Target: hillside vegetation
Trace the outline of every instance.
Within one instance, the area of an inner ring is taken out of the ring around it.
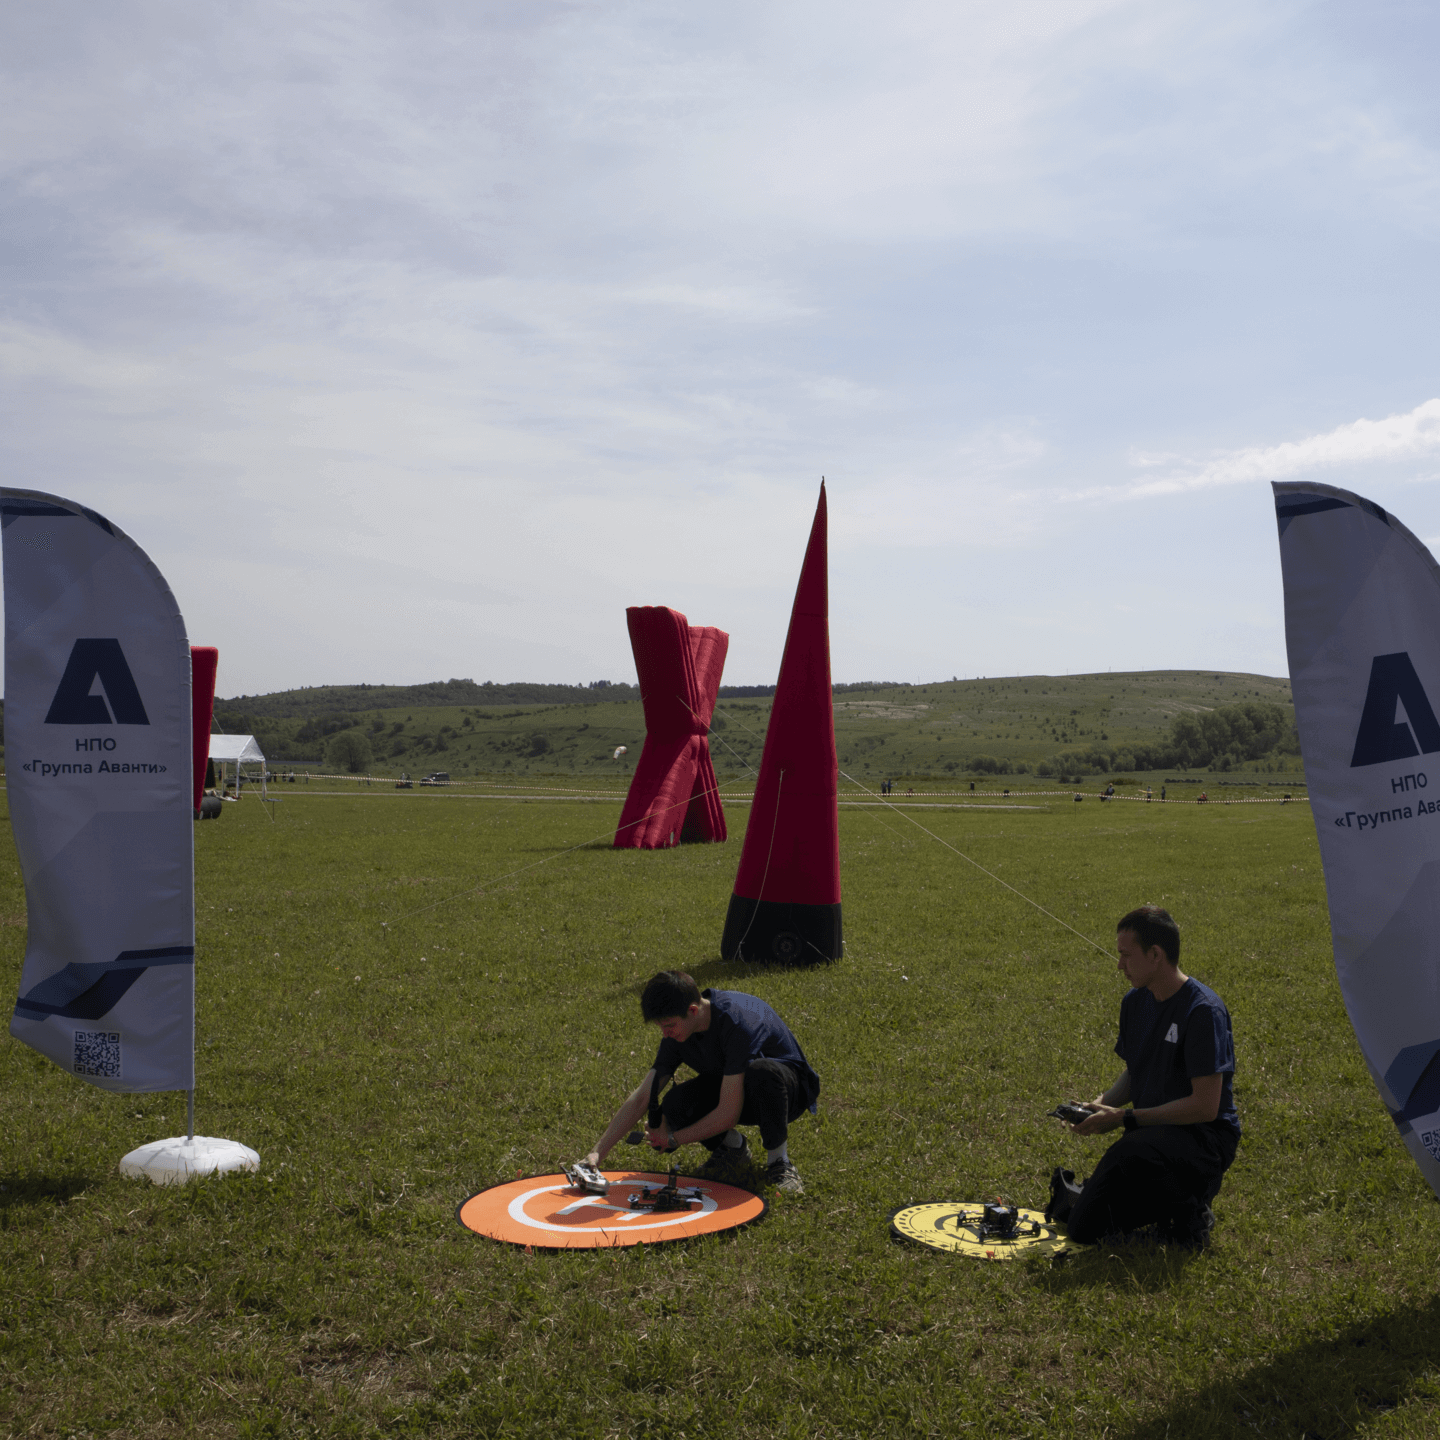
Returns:
[[[865,684],[835,687],[836,734],[841,766],[859,779],[1031,775],[1047,780],[1108,773],[1154,773],[1168,768],[1298,776],[1300,769],[1288,679],[1238,673],[1159,671],[1055,677],[1037,676],[942,682],[923,685]],[[254,735],[272,762],[322,762],[340,770],[384,775],[444,770],[457,779],[475,775],[516,774],[629,778],[644,741],[643,711],[635,686],[478,686],[467,680],[415,687],[333,687],[216,701],[217,728]],[[759,763],[774,687],[728,687],[721,692],[710,739],[720,779],[748,776]],[[423,703],[460,685],[480,694],[561,691],[565,703]]]

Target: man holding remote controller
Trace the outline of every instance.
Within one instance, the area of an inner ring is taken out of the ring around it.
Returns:
[[[1203,1248],[1215,1220],[1209,1208],[1235,1155],[1241,1131],[1232,1095],[1234,1056],[1230,1016],[1220,996],[1179,969],[1179,928],[1166,910],[1148,904],[1126,914],[1117,924],[1118,966],[1132,987],[1121,1006],[1116,1052],[1126,1064],[1123,1073],[1090,1105],[1091,1115],[1070,1128],[1082,1137],[1125,1128],[1078,1193],[1058,1173],[1052,1184],[1052,1212],[1067,1221],[1069,1238],[1086,1244],[1155,1225],[1162,1240]],[[1072,1199],[1067,1219],[1064,1200]]]

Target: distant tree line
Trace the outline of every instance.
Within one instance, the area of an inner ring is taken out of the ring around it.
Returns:
[[[1173,769],[1208,769],[1223,773],[1236,769],[1253,769],[1260,765],[1290,762],[1299,757],[1300,747],[1292,711],[1278,704],[1247,701],[1201,713],[1178,715],[1171,723],[1168,734],[1151,743],[1068,749],[1032,764],[983,754],[973,756],[964,768],[976,773],[1000,774],[1033,773],[1044,777],[1083,773],[1100,773]]]
[[[632,702],[641,699],[637,685],[601,680],[575,685],[482,682],[454,678],[411,686],[358,685],[309,687],[270,694],[216,699],[216,708],[249,716],[251,727],[240,733],[254,733],[253,726],[259,719],[330,719],[338,714],[405,707],[570,705]],[[775,685],[721,685],[719,699],[766,698],[774,695]],[[912,688],[889,682],[859,682],[832,686],[834,693],[893,690]],[[335,731],[316,732],[318,737]]]

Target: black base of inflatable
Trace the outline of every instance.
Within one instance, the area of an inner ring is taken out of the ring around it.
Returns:
[[[838,960],[843,953],[841,905],[809,905],[753,900],[732,894],[721,941],[722,958],[762,964],[807,965]]]

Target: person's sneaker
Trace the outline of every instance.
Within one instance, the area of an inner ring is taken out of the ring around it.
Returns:
[[[779,1192],[793,1194],[804,1194],[804,1186],[798,1171],[792,1162],[786,1159],[773,1162],[766,1168],[765,1175],[766,1184],[772,1186]]]
[[[1209,1247],[1213,1230],[1216,1222],[1214,1214],[1208,1205],[1200,1205],[1198,1209],[1198,1214],[1186,1217],[1185,1223],[1174,1225],[1171,1230],[1171,1242],[1181,1248],[1197,1251],[1203,1251]]]
[[[712,1152],[700,1172],[700,1178],[725,1183],[745,1174],[750,1169],[751,1159],[748,1142],[738,1147],[722,1145]]]
[[[1073,1171],[1057,1167],[1052,1174],[1050,1184],[1050,1198],[1044,1212],[1045,1222],[1066,1223],[1074,1204],[1080,1197],[1082,1186],[1076,1182]]]

